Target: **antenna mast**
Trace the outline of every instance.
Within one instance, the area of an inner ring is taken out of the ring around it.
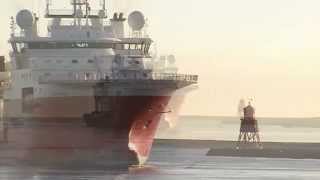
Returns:
[[[107,14],[106,13],[101,14],[97,13],[96,14],[92,14],[91,8],[89,3],[88,0],[71,0],[71,4],[73,7],[72,13],[63,13],[61,14],[57,11],[55,11],[55,13],[50,12],[51,0],[47,0],[46,3],[46,18],[83,18],[96,19],[107,18]],[[101,1],[102,5],[102,9],[105,13],[106,12],[106,4],[105,0],[103,0]],[[82,7],[85,6],[85,11],[82,15]],[[62,12],[64,11],[59,11]]]
[[[106,8],[106,1],[104,0],[102,0],[102,8],[105,12]]]
[[[46,15],[47,17],[50,13],[50,10],[51,0],[46,0]]]

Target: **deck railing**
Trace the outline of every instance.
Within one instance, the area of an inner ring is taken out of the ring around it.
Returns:
[[[65,83],[94,83],[106,80],[130,80],[134,81],[141,80],[166,80],[181,81],[185,81],[193,83],[197,83],[198,81],[198,76],[196,75],[180,74],[158,73],[152,73],[144,74],[140,72],[127,74],[123,73],[110,73],[82,72],[74,72],[70,73],[71,72],[67,73],[47,74],[39,76],[39,82],[42,83],[60,83],[58,82]]]

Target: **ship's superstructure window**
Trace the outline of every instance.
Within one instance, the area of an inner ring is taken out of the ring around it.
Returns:
[[[79,63],[79,61],[74,59],[73,61],[72,59],[72,63],[75,64]]]
[[[115,49],[120,50],[149,50],[150,44],[138,43],[140,44],[134,43],[130,43],[126,44],[117,44],[115,47]]]
[[[143,54],[147,55],[149,51],[151,44],[152,43],[147,41],[133,42],[116,42],[118,43],[112,42],[89,42],[85,41],[67,42],[53,42],[50,41],[46,42],[35,42],[21,43],[17,43],[17,46],[13,46],[13,48],[20,52],[24,53],[23,52],[28,49],[34,50],[39,49],[81,49],[85,48],[90,49],[106,49],[125,50],[132,50],[139,51]]]
[[[25,81],[32,80],[32,76],[31,72],[27,72],[29,73],[22,73],[21,75],[21,79]]]
[[[140,50],[149,49],[150,47],[150,43],[143,43],[145,42],[137,43],[120,43],[92,42],[31,42],[27,44],[26,44],[29,49],[57,49],[76,48],[101,48],[106,49],[111,48],[119,50]],[[20,45],[24,47],[26,46],[24,45]]]
[[[126,44],[122,46],[120,46],[120,48],[130,50],[131,48],[130,44]]]
[[[93,62],[94,64],[94,60],[90,59],[89,58],[88,63],[92,64]]]
[[[79,48],[90,48],[105,49],[114,48],[114,45],[111,43],[90,42],[89,42],[33,42],[29,43],[29,48],[32,49],[62,49]]]

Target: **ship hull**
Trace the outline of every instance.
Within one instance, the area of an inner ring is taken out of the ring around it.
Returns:
[[[56,97],[34,98],[32,103],[28,104],[24,103],[24,101],[20,99],[14,100],[5,100],[4,104],[4,108],[5,116],[12,119],[32,117],[32,118],[43,119],[81,119],[84,113],[89,113],[94,111],[94,95],[90,96],[72,96]],[[23,113],[24,109],[28,109],[28,112],[24,112]]]
[[[190,86],[176,91],[172,96],[168,106],[172,112],[165,115],[164,117],[164,121],[162,121],[160,127],[158,128],[162,131],[164,131],[175,128],[179,123],[179,118],[182,107],[186,99],[186,96],[192,91],[193,91],[197,89],[197,86]]]
[[[94,92],[92,97],[68,97],[32,98],[33,91],[28,88],[23,90],[22,94],[24,98],[20,102],[5,100],[5,123],[3,131],[3,139],[0,150],[6,152],[0,154],[4,158],[13,158],[23,162],[33,163],[45,165],[54,165],[95,164],[113,167],[127,167],[131,165],[140,165],[145,163],[149,156],[157,129],[160,121],[164,115],[172,113],[169,105],[173,95],[176,91],[193,84],[194,82],[171,77],[168,79],[126,79],[106,80],[96,83],[92,86]],[[15,118],[14,105],[20,105],[21,113]],[[74,88],[73,84],[63,82],[60,84],[66,88]],[[61,83],[56,81],[52,83]]]
[[[81,117],[76,115],[82,115],[86,112],[92,112],[94,102],[89,97],[56,99],[52,98],[37,100],[46,106],[36,106],[33,113],[29,116],[23,117],[6,118],[6,123],[5,127],[2,131],[1,158],[10,158],[18,160],[22,162],[46,164],[47,165],[62,164],[80,164],[76,162],[85,162],[85,164],[97,164],[115,167],[142,164],[146,161],[150,153],[153,141],[160,119],[167,109],[171,96],[167,95],[165,96],[112,96],[104,97],[112,100],[112,113],[108,115],[103,115],[96,121],[85,120]],[[10,107],[5,104],[5,109]]]

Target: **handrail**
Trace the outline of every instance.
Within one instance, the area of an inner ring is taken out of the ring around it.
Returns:
[[[43,83],[60,82],[84,82],[82,83],[89,82],[97,82],[107,80],[162,80],[184,81],[190,82],[193,83],[197,83],[198,81],[198,76],[196,75],[180,74],[158,73],[152,73],[144,74],[140,72],[135,73],[131,73],[130,75],[123,73],[110,73],[82,72],[74,72],[70,73],[71,72],[67,73],[52,75],[49,74],[45,75],[41,75],[39,78],[39,82]]]

